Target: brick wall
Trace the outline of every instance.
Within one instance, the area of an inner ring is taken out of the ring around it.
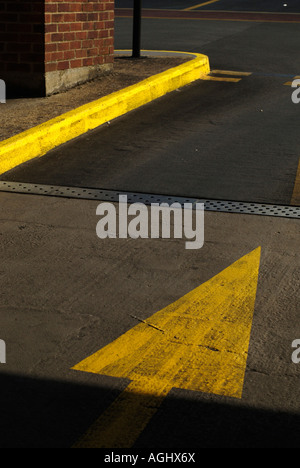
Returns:
[[[97,0],[93,1],[87,0],[45,0],[45,70],[48,77],[47,84],[51,93],[58,87],[63,88],[68,87],[68,83],[74,81],[80,82],[98,75],[102,71],[109,69],[113,63],[114,41],[114,0]]]
[[[6,81],[7,87],[7,93],[19,91],[26,94],[45,95],[62,90],[93,78],[112,68],[114,47],[114,0],[8,0],[0,2],[0,77]]]

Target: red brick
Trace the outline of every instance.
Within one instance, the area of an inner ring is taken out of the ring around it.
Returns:
[[[63,52],[63,59],[66,60],[74,59],[75,57],[75,51],[73,50],[70,50]]]
[[[82,66],[82,61],[81,59],[77,59],[75,60],[71,60],[70,63],[70,68],[78,68]]]
[[[62,33],[54,33],[50,35],[51,42],[58,42],[63,40],[64,38],[64,34]]]
[[[53,63],[46,63],[45,66],[45,72],[49,72],[56,71],[57,69],[57,63],[55,62]]]
[[[63,62],[58,62],[57,65],[57,70],[64,70],[69,69],[69,61],[61,61]]]
[[[87,59],[83,59],[83,66],[90,66],[94,65],[94,63],[93,58],[85,58]]]
[[[58,32],[69,32],[71,28],[70,29],[71,24],[69,23],[61,23],[57,25],[55,25],[57,28]]]
[[[70,49],[70,43],[68,42],[62,42],[57,44],[57,50],[61,51],[65,51]]]
[[[57,52],[53,52],[49,55],[51,55],[51,59],[49,61],[53,62],[63,60],[64,56],[64,55],[63,51],[59,51]]]
[[[45,31],[46,33],[50,33],[57,32],[57,25],[55,24],[46,24],[45,27]]]
[[[57,50],[57,44],[55,43],[47,43],[49,44],[45,44],[45,52],[52,52]]]

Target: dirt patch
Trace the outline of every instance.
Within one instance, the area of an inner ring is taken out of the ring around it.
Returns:
[[[104,96],[129,86],[149,77],[186,62],[189,58],[157,57],[149,57],[137,59],[133,59],[130,57],[115,57],[114,70],[90,82],[80,85],[62,93],[43,98],[33,98],[15,99],[7,100],[6,104],[0,106],[1,123],[0,136],[0,140],[4,140],[17,134],[82,105],[96,100]]]

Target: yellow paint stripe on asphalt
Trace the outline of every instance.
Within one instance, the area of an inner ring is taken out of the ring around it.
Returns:
[[[195,5],[192,6],[184,9],[183,11],[187,11],[199,8],[216,2],[220,0],[208,0],[210,1],[206,1],[206,2]]]
[[[153,381],[148,389],[147,382],[139,382],[133,381],[126,388],[91,427],[83,437],[72,448],[131,448],[141,433],[146,427],[171,388],[168,386],[165,387],[158,381],[156,387]]]
[[[78,442],[73,448],[128,448],[132,446],[155,412],[164,398],[173,387],[202,392],[241,398],[245,372],[257,287],[261,249],[258,247],[206,282],[146,320],[138,319],[140,323],[106,346],[73,367],[76,370],[122,378],[131,380],[130,384]]]
[[[1,142],[0,143],[0,174],[34,158],[42,156],[54,148],[95,128],[170,92],[194,81],[210,71],[209,60],[207,56],[200,54],[188,54],[194,58],[183,64],[146,79],[136,84],[87,104]]]
[[[212,70],[211,73],[219,74],[232,75],[245,76],[249,76],[253,73],[251,72],[242,72],[238,71],[220,70]]]
[[[294,187],[292,196],[290,204],[296,206],[300,206],[300,158],[299,160],[298,167],[294,184]]]
[[[287,81],[289,82],[284,83],[284,85],[291,86],[294,80],[299,79],[300,79],[300,76],[294,76],[292,81]]]
[[[217,21],[227,21],[232,22],[236,21],[243,22],[259,22],[257,23],[265,22],[278,23],[299,24],[300,22],[296,20],[294,21],[277,20],[273,19],[270,20],[266,19],[251,19],[250,15],[257,12],[245,12],[250,14],[248,18],[244,19],[240,18],[220,18],[218,17]],[[186,21],[216,21],[216,18],[198,17],[191,17],[183,18],[179,16],[178,17],[166,16],[165,15],[161,16],[152,16],[146,16],[147,19],[164,20],[178,20],[182,21],[183,19]],[[116,17],[128,18],[132,18],[132,8],[126,8],[122,9],[122,10],[127,12],[120,15],[116,13]],[[145,8],[144,11],[150,11],[154,9],[149,8]],[[264,14],[270,14],[267,12],[258,12]],[[185,10],[173,10],[174,11],[187,11]],[[222,9],[217,11],[222,12]],[[273,12],[274,16],[277,13]],[[171,9],[168,11],[173,11]]]
[[[214,81],[231,82],[237,82],[241,81],[241,78],[230,78],[218,77],[206,75],[206,76],[201,77],[201,80]]]

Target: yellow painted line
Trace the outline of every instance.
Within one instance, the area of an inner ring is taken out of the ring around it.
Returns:
[[[209,60],[207,56],[200,54],[190,54],[184,53],[184,55],[191,55],[192,59],[183,64],[146,79],[141,82],[82,106],[1,142],[0,143],[0,173],[3,173],[31,159],[42,156],[54,148],[124,114],[198,79],[210,71]]]
[[[245,76],[249,76],[253,73],[251,72],[242,72],[238,71],[220,70],[212,70],[211,73],[219,74],[232,75]]]
[[[184,19],[186,21],[212,21],[243,22],[253,22],[262,23],[262,22],[266,23],[270,22],[270,23],[293,24],[299,24],[300,22],[300,21],[295,21],[273,20],[262,20],[248,19],[226,18],[218,18],[217,20],[214,18],[189,18],[163,17],[147,16],[146,19],[151,19],[160,20],[158,19],[167,20],[180,20]],[[131,18],[131,16],[121,16],[124,18]]]
[[[216,2],[220,0],[211,0],[209,1],[195,5],[184,9],[183,11],[187,11],[199,8]]]
[[[210,74],[206,75],[201,78],[203,80],[217,81],[234,82],[238,82],[242,79],[240,78],[231,78],[220,76],[222,77],[216,76],[211,76],[214,75],[229,75],[242,77],[245,76],[249,76],[253,73],[251,72],[244,72],[236,71],[224,70],[220,70],[214,69],[216,70],[212,70]]]
[[[292,81],[287,81],[289,82],[284,83],[284,85],[291,86],[294,80],[299,79],[300,79],[300,76],[294,76]]]
[[[269,19],[253,19],[249,18],[245,19],[237,18],[196,18],[192,17],[188,18],[166,16],[146,16],[145,19],[152,19],[159,20],[157,19],[168,20],[181,20],[190,21],[188,20],[195,21],[229,21],[252,22],[259,22],[257,23],[266,22],[270,22],[295,24],[299,24],[300,22],[299,20],[292,20],[290,21],[273,19],[267,20]],[[233,10],[229,13],[249,13],[249,15],[260,13],[260,14],[267,15],[271,12],[256,12],[248,11],[242,12]],[[118,16],[118,13],[116,17],[131,18],[132,16],[132,8],[122,8],[122,10],[127,10],[129,14],[125,14]],[[288,15],[289,13],[272,12],[272,15],[277,15],[284,14]],[[228,13],[228,11],[224,10],[218,10],[218,13]],[[169,11],[184,11],[186,10],[171,9],[166,10]],[[150,11],[154,9],[149,8],[145,8],[144,11]]]
[[[76,370],[128,379],[132,382],[96,421],[73,448],[127,448],[131,447],[156,411],[164,398],[173,387],[239,398],[241,399],[257,288],[261,248],[258,247],[206,282],[146,320],[138,319],[140,323],[106,346],[73,367]]]
[[[201,80],[214,81],[231,82],[237,82],[241,81],[241,78],[228,78],[220,77],[210,76],[209,75],[201,77]]]
[[[290,204],[296,206],[300,206],[300,158],[299,160],[298,167],[294,184],[294,187],[292,196]]]

